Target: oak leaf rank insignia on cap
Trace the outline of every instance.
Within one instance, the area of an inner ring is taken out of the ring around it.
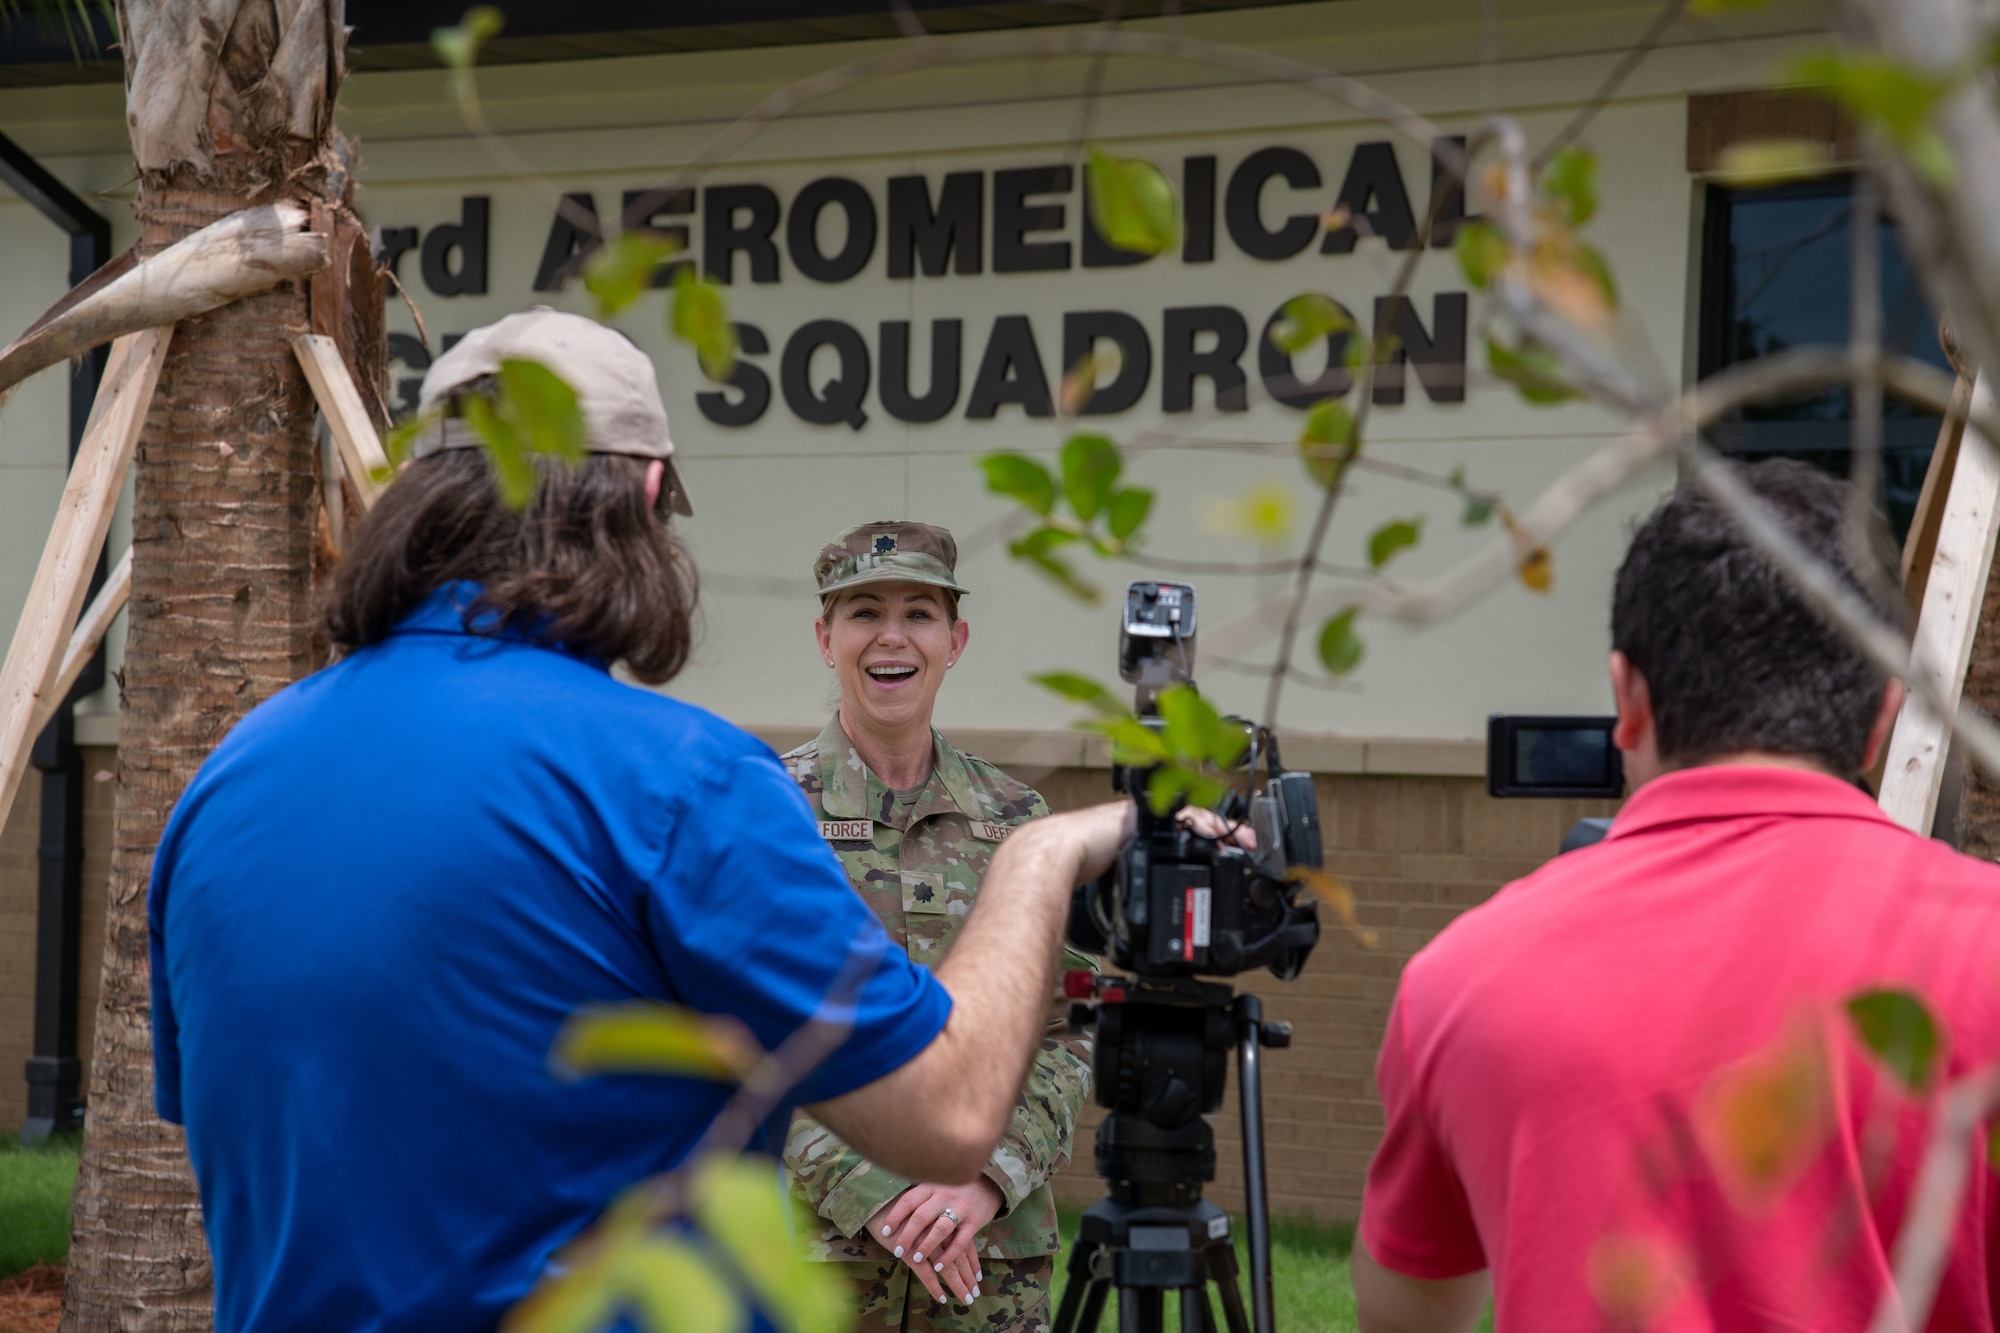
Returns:
[[[897,582],[921,583],[963,594],[967,591],[956,580],[957,545],[945,528],[913,521],[877,521],[846,529],[820,552],[814,564],[814,578],[821,597],[863,584]]]

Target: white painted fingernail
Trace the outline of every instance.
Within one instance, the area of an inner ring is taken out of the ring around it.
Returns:
[[[981,1293],[981,1289],[977,1286],[975,1286],[972,1294],[976,1299]]]
[[[923,1254],[919,1251],[913,1255],[913,1262],[922,1262],[923,1258]]]
[[[976,1270],[975,1275],[976,1281],[983,1281],[983,1268]]]
[[[894,1257],[901,1258],[904,1252],[904,1247],[898,1246],[893,1250]]]
[[[892,1230],[891,1226],[885,1224],[882,1228],[882,1234],[885,1238],[892,1234]]]
[[[941,1272],[942,1266],[942,1262],[938,1262],[933,1265],[934,1272]]]

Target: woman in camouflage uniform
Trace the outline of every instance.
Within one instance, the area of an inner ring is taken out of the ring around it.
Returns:
[[[956,546],[948,531],[916,522],[880,522],[847,530],[821,552],[814,569],[823,607],[816,628],[823,659],[839,675],[840,709],[818,738],[784,756],[854,886],[915,961],[932,967],[944,956],[974,899],[993,852],[1011,827],[1049,812],[1038,793],[993,766],[954,749],[930,724],[943,675],[965,650],[969,626],[957,617]],[[1088,1040],[1065,1034],[1059,1001],[1007,1131],[980,1178],[962,1187],[912,1181],[876,1167],[803,1112],[794,1122],[785,1153],[792,1193],[821,1223],[806,1239],[809,1258],[842,1264],[852,1281],[860,1333],[929,1330],[1029,1333],[1048,1325],[1050,1281],[1059,1240],[1049,1178],[1069,1161],[1070,1138],[1090,1085]],[[1076,954],[1064,966],[1090,967],[1092,959]]]

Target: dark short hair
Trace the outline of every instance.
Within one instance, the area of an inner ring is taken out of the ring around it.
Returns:
[[[1647,682],[1662,761],[1684,767],[1742,751],[1763,751],[1810,758],[1840,776],[1857,776],[1888,678],[1804,600],[1785,575],[1760,554],[1715,501],[1691,484],[1684,484],[1641,524],[1617,576],[1612,613],[1612,642]],[[1793,460],[1775,459],[1751,465],[1732,463],[1737,475],[1814,557],[1832,569],[1890,625],[1904,620],[1893,548],[1879,515],[1870,515],[1870,578],[1859,577],[1842,536],[1847,484]]]
[[[509,629],[609,663],[622,661],[637,680],[660,684],[680,671],[690,651],[697,584],[692,562],[668,527],[660,504],[648,507],[644,493],[645,459],[593,454],[577,467],[544,456],[536,459],[542,477],[534,498],[518,512],[503,501],[484,449],[457,449],[433,454],[407,466],[350,538],[321,617],[322,629],[335,648],[350,652],[380,642],[437,588],[460,579],[481,585],[484,593],[463,615],[468,629]]]

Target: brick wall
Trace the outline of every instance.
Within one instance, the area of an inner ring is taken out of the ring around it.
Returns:
[[[1283,984],[1263,971],[1239,979],[1239,987],[1261,995],[1267,1017],[1293,1023],[1294,1044],[1264,1057],[1265,1133],[1269,1195],[1274,1213],[1310,1213],[1322,1219],[1352,1219],[1358,1212],[1365,1171],[1382,1126],[1373,1086],[1373,1064],[1403,963],[1457,915],[1549,859],[1576,818],[1613,813],[1613,802],[1492,800],[1478,778],[1320,775],[1316,780],[1330,868],[1354,889],[1361,923],[1377,932],[1376,948],[1363,948],[1325,914],[1322,941],[1298,980]],[[1219,1177],[1208,1197],[1231,1209],[1242,1206],[1240,1140],[1233,1065],[1230,1090],[1215,1123]],[[1058,1180],[1059,1196],[1084,1203],[1103,1193],[1092,1167],[1092,1136],[1101,1113],[1093,1106],[1075,1144],[1073,1163]],[[1065,769],[1038,780],[1041,789],[1056,809],[1105,799],[1105,772]]]
[[[1240,981],[1264,998],[1267,1016],[1293,1022],[1294,1045],[1265,1058],[1266,1138],[1273,1209],[1332,1218],[1352,1218],[1380,1125],[1372,1083],[1373,1062],[1402,963],[1456,915],[1548,859],[1575,818],[1611,812],[1609,802],[1491,801],[1477,778],[1321,775],[1317,782],[1331,868],[1354,888],[1362,922],[1379,934],[1376,949],[1363,949],[1330,920],[1303,977],[1287,985],[1261,972]],[[0,1133],[13,1134],[26,1116],[22,1063],[31,1051],[39,782],[29,780],[0,839]],[[115,782],[116,750],[87,749],[85,898],[81,1000],[82,1053],[87,1063],[96,1004]],[[1030,776],[1057,810],[1109,798],[1106,770],[1064,767]],[[1233,1075],[1224,1113],[1215,1119],[1220,1176],[1211,1196],[1228,1208],[1241,1206],[1239,1146]],[[1098,1113],[1093,1107],[1076,1144],[1076,1160],[1058,1182],[1062,1196],[1086,1202],[1101,1193],[1090,1159]]]
[[[0,834],[0,1135],[16,1135],[26,1116],[25,1061],[32,1055],[41,774],[31,770],[22,784],[12,812]],[[113,748],[87,747],[83,749],[85,775],[83,901],[80,935],[79,1052],[85,1064],[83,1087],[88,1087],[88,1067],[100,980],[100,963],[115,800],[117,751]]]

